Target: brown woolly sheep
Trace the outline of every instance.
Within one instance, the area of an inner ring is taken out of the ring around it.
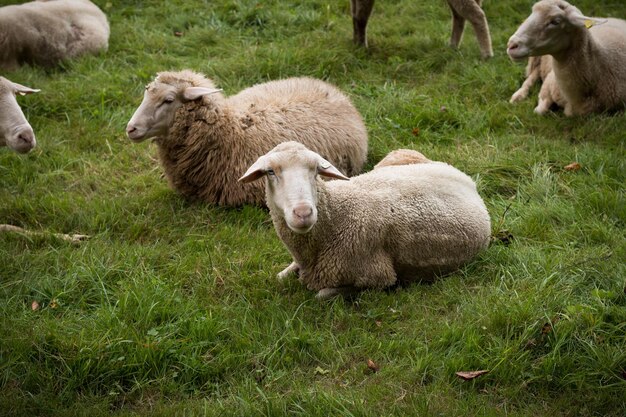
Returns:
[[[185,197],[223,206],[237,206],[245,204],[264,205],[264,190],[261,184],[243,184],[236,181],[255,160],[281,142],[293,140],[304,143],[324,156],[346,175],[351,176],[360,173],[366,159],[367,149],[367,132],[360,115],[346,96],[330,84],[312,78],[294,78],[268,82],[250,87],[231,97],[226,97],[203,75],[187,70],[177,72],[161,72],[146,88],[143,101],[129,122],[127,128],[127,136],[136,143],[154,137],[165,174],[171,186]]]

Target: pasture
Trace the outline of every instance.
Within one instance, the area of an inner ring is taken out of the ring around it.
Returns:
[[[560,112],[535,116],[537,86],[526,101],[513,106],[507,101],[524,79],[524,65],[512,63],[506,55],[506,41],[530,12],[532,0],[484,1],[496,56],[482,62],[472,27],[468,26],[458,52],[449,48],[450,12],[444,1],[378,0],[368,25],[369,51],[353,47],[349,1],[172,0],[168,1],[96,0],[111,22],[108,52],[78,59],[53,70],[28,67],[2,75],[42,92],[17,99],[37,135],[38,147],[25,156],[0,148],[0,222],[43,232],[40,236],[0,233],[0,416],[383,416],[623,416],[626,411],[626,119],[624,113],[567,118]],[[473,177],[491,215],[493,242],[474,262],[432,284],[418,284],[321,302],[295,280],[278,283],[275,277],[291,260],[265,210],[256,207],[226,208],[186,201],[167,186],[152,143],[131,144],[123,131],[155,72],[185,68],[203,72],[229,95],[256,83],[293,76],[318,77],[339,86],[360,110],[369,132],[368,170],[392,149],[409,148],[457,167]],[[626,18],[624,0],[579,0],[575,4],[587,15]],[[91,238],[74,246],[51,233],[81,233]],[[454,372],[481,370],[490,372],[467,382]]]

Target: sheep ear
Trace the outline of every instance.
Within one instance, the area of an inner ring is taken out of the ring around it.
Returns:
[[[222,89],[218,89],[205,87],[187,87],[183,93],[183,97],[187,100],[192,101],[204,96],[216,93],[222,91]]]
[[[573,24],[581,27],[583,26],[588,29],[594,26],[606,23],[609,19],[602,19],[590,17],[585,16],[579,13],[573,13],[570,18]]]
[[[245,183],[249,183],[257,180],[261,178],[266,175],[266,165],[267,165],[265,156],[261,156],[246,172],[238,181]]]
[[[17,83],[11,82],[13,88],[17,95],[18,94],[23,95],[35,93],[41,91],[38,89],[34,89],[21,85]]]
[[[318,166],[318,174],[322,176],[332,178],[346,180],[350,179],[344,175],[336,168],[329,162],[323,158],[319,157]]]

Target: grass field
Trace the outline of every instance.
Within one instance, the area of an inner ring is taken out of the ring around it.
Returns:
[[[0,416],[290,416],[623,416],[626,412],[626,148],[626,118],[623,114],[568,118],[557,112],[542,118],[533,114],[537,88],[526,102],[513,106],[507,100],[522,82],[524,65],[510,63],[505,50],[506,40],[529,13],[532,0],[485,1],[496,57],[483,63],[470,26],[458,52],[447,47],[451,19],[445,1],[379,0],[369,24],[370,51],[354,48],[348,1],[242,0],[95,1],[109,16],[112,31],[108,53],[73,61],[54,71],[28,67],[3,75],[42,92],[18,99],[38,138],[39,147],[25,157],[0,148],[0,221],[45,233],[39,237],[0,233]],[[141,100],[144,86],[158,71],[184,68],[205,72],[229,95],[258,82],[292,76],[316,76],[339,86],[361,111],[371,136],[367,170],[394,148],[414,148],[434,159],[449,162],[474,177],[491,214],[494,242],[475,262],[431,285],[417,284],[387,291],[366,291],[354,298],[320,302],[295,280],[279,284],[274,277],[291,259],[277,238],[267,212],[256,207],[221,208],[186,202],[166,185],[152,143],[132,144],[125,136],[124,127]],[[587,15],[626,17],[624,0],[581,0],[576,3]],[[92,238],[78,246],[53,237],[53,232],[88,234]],[[459,379],[455,371],[490,370],[472,382]],[[573,161],[581,165],[577,171],[564,168]]]

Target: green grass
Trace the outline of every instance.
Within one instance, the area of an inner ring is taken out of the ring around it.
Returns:
[[[626,411],[626,166],[624,113],[565,119],[561,112],[542,117],[533,114],[536,96],[514,107],[507,100],[523,80],[523,66],[508,61],[504,43],[530,11],[531,1],[485,1],[496,57],[483,63],[471,27],[457,52],[447,48],[451,20],[445,1],[378,1],[369,26],[370,51],[352,47],[349,1],[99,1],[113,27],[108,53],[84,58],[52,70],[27,67],[4,76],[42,91],[19,100],[38,137],[39,147],[25,157],[0,149],[0,221],[37,231],[89,234],[91,239],[77,247],[51,236],[32,237],[0,233],[0,416],[200,416],[303,415],[328,416],[434,415],[445,416],[622,416]],[[336,299],[322,304],[296,281],[278,283],[274,277],[290,260],[265,211],[256,208],[228,209],[185,202],[166,186],[152,144],[131,144],[123,129],[141,99],[143,87],[157,71],[184,68],[203,71],[230,95],[256,82],[301,75],[323,78],[344,90],[362,113],[370,134],[369,169],[390,150],[407,146],[457,166],[475,178],[491,214],[494,236],[512,235],[509,245],[497,240],[473,263],[431,285],[417,284],[388,291],[367,291],[350,300]],[[580,0],[576,4],[589,15],[626,17],[626,2]],[[460,381],[455,371],[490,370],[474,381]],[[582,165],[578,172],[563,169],[571,161]],[[369,358],[381,368],[375,373],[366,367]]]

